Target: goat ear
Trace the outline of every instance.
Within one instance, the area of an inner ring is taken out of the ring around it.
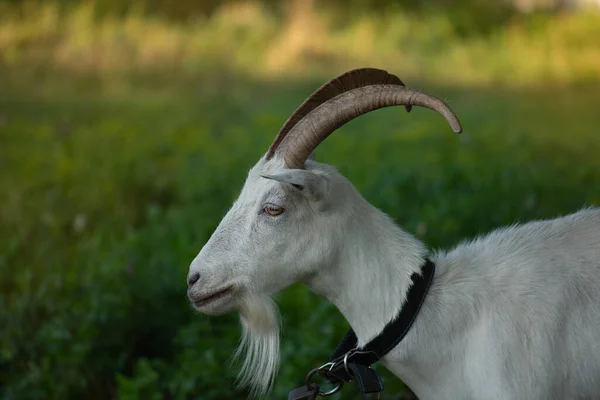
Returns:
[[[312,200],[318,201],[327,197],[329,190],[329,182],[327,178],[319,174],[302,169],[284,169],[268,175],[260,175],[264,178],[290,184],[305,196]]]

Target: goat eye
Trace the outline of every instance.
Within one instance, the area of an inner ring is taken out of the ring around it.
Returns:
[[[281,214],[284,212],[284,208],[273,205],[266,205],[263,210],[268,214],[272,216],[276,216]]]

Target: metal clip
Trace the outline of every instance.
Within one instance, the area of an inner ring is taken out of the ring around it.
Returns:
[[[310,387],[311,381],[312,376],[322,371],[328,367],[328,370],[331,370],[335,364],[330,362],[321,366],[310,371],[306,377],[306,385]],[[345,382],[339,382],[334,388],[328,391],[321,391],[319,388],[318,395],[324,397],[330,396],[338,392],[343,386]]]
[[[344,368],[348,376],[353,376],[353,374],[349,371],[348,366],[348,358],[351,357],[356,354],[365,354],[372,353],[376,355],[378,354],[373,351],[365,351],[357,350],[357,348],[356,348],[347,352],[344,356],[343,360]]]

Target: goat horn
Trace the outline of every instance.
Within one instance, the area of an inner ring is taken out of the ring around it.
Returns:
[[[456,134],[462,132],[462,127],[457,117],[450,107],[442,100],[434,96],[419,92],[418,90],[398,85],[378,84],[358,88],[347,91],[319,105],[294,125],[283,139],[277,148],[277,153],[283,155],[286,168],[303,168],[306,160],[310,153],[324,140],[337,129],[356,117],[377,109],[391,106],[402,105],[406,106],[414,105],[428,108],[442,114]]]
[[[284,124],[276,136],[267,153],[266,158],[271,158],[283,140],[292,128],[303,118],[317,107],[335,97],[350,90],[371,85],[384,84],[406,86],[398,77],[380,69],[370,68],[361,68],[349,71],[337,77],[330,80],[318,89],[299,106]],[[411,105],[405,105],[407,111],[411,111]]]

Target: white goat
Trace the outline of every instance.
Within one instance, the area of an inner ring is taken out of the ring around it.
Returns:
[[[239,310],[244,331],[242,346],[247,352],[240,379],[263,396],[271,389],[279,361],[279,316],[270,296],[296,282],[302,282],[335,304],[355,331],[360,347],[376,336],[403,306],[413,273],[418,273],[428,252],[424,244],[395,224],[389,217],[368,203],[348,180],[330,166],[313,161],[309,155],[333,131],[351,119],[377,108],[395,105],[421,105],[441,113],[458,133],[462,128],[450,108],[439,99],[405,87],[398,78],[376,68],[350,71],[318,89],[286,122],[266,155],[251,169],[239,197],[190,266],[187,295],[198,311],[212,316]],[[565,217],[499,229],[484,237],[458,245],[454,250],[428,255],[436,266],[433,282],[408,336],[380,361],[405,382],[420,399],[600,399],[600,209],[589,208]]]

